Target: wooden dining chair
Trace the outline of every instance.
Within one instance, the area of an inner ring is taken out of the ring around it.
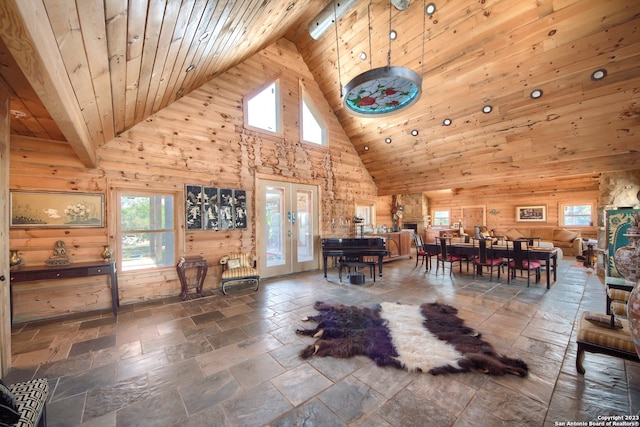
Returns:
[[[458,262],[460,266],[460,272],[462,272],[462,262],[466,257],[455,255],[450,254],[450,243],[449,245],[450,238],[444,237],[439,237],[440,247],[440,252],[437,257],[436,276],[438,272],[439,265],[442,265],[443,273],[444,275],[445,264],[449,262],[450,270],[450,276],[453,268],[453,263]]]
[[[422,265],[426,265],[424,270],[429,270],[431,266],[431,258],[432,254],[428,251],[426,249],[423,242],[422,238],[419,234],[415,233],[413,235],[414,241],[416,248],[416,268],[420,259],[422,260]]]
[[[515,240],[515,241],[508,242],[512,244],[511,248],[508,247],[509,260],[508,263],[508,285],[513,277],[514,281],[516,277],[516,271],[525,272],[527,273],[527,286],[530,287],[530,277],[532,272],[534,272],[536,276],[536,283],[539,283],[541,275],[541,269],[542,263],[538,260],[531,260],[529,257],[529,253],[528,246],[526,241]]]
[[[496,267],[498,272],[498,281],[500,278],[501,267],[504,261],[502,257],[495,256],[492,249],[493,244],[491,240],[482,238],[477,240],[478,244],[478,255],[473,260],[474,266],[473,275],[475,279],[476,273],[481,274],[484,267],[489,268],[490,276],[490,282],[492,281],[493,271]]]

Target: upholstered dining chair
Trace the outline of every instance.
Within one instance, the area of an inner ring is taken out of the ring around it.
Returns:
[[[504,261],[502,257],[495,256],[492,249],[493,244],[491,240],[482,238],[477,240],[478,244],[478,255],[473,260],[474,266],[473,273],[474,279],[477,271],[480,274],[485,267],[489,268],[490,276],[490,283],[492,280],[493,272],[494,268],[497,268],[498,274],[498,281],[500,278],[501,267]]]
[[[529,257],[529,253],[528,246],[526,241],[515,240],[508,243],[508,252],[509,256],[508,267],[508,285],[513,277],[514,281],[516,277],[516,271],[525,272],[527,273],[527,286],[530,287],[530,277],[532,272],[534,272],[536,276],[536,283],[539,283],[541,275],[541,270],[542,262],[538,260],[531,260]]]
[[[440,252],[437,256],[436,275],[438,274],[439,265],[442,265],[443,273],[444,275],[445,265],[447,263],[449,263],[450,271],[450,276],[453,268],[453,263],[458,262],[460,266],[460,272],[462,272],[462,261],[466,259],[466,257],[455,255],[450,254],[450,243],[449,245],[450,238],[446,237],[439,237],[440,247]]]

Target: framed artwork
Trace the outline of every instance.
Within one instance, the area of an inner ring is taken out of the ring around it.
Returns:
[[[187,230],[213,230],[246,229],[248,224],[247,219],[247,208],[246,191],[237,189],[224,189],[216,187],[193,185],[185,185],[186,221]]]
[[[19,228],[101,228],[105,226],[105,201],[104,194],[96,193],[51,192],[10,191],[10,227]]]
[[[185,190],[185,200],[186,226],[187,230],[197,230],[202,229],[202,186],[194,185],[186,185]]]
[[[218,189],[217,187],[203,187],[203,194],[204,198],[203,203],[203,220],[204,218],[203,228],[207,230],[216,230],[220,229],[220,211]]]
[[[546,222],[546,205],[541,205],[539,206],[532,206],[516,207],[516,222]]]
[[[247,209],[246,190],[234,190],[234,227],[241,229],[247,228]]]

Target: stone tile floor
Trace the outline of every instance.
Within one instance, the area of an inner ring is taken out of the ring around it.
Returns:
[[[330,271],[328,281],[317,271],[263,281],[259,292],[238,289],[225,296],[215,289],[205,297],[181,302],[178,297],[122,307],[116,320],[109,311],[86,313],[53,320],[13,325],[13,366],[5,380],[9,383],[42,376],[50,379],[51,391],[48,406],[48,426],[311,426],[556,426],[566,422],[597,421],[599,416],[640,414],[640,363],[586,353],[584,377],[575,372],[575,323],[581,310],[605,310],[605,292],[600,278],[571,259],[560,262],[557,281],[548,291],[542,283],[527,288],[524,278],[508,285],[503,281],[490,283],[487,277],[473,278],[471,273],[436,274],[415,266],[415,258],[385,263],[384,277],[362,285],[338,284],[336,270]],[[295,334],[296,327],[307,327],[300,318],[317,312],[311,306],[317,301],[370,306],[387,300],[413,304],[437,300],[455,306],[468,325],[477,329],[499,352],[525,360],[531,369],[528,378],[492,377],[478,373],[435,376],[379,367],[362,356],[350,359],[316,358],[302,360],[297,353],[314,339]]]

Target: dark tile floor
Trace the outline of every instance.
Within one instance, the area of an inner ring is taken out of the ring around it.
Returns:
[[[206,297],[181,302],[178,298],[122,307],[117,320],[109,312],[80,314],[62,319],[15,325],[13,333],[13,367],[6,378],[9,383],[43,376],[50,380],[51,390],[48,406],[49,427],[68,426],[304,426],[555,426],[577,421],[597,421],[599,416],[640,414],[640,363],[626,362],[611,357],[586,354],[586,375],[575,373],[575,323],[582,310],[604,310],[605,294],[600,278],[571,259],[560,262],[557,282],[548,290],[541,284],[527,288],[525,279],[510,285],[454,271],[453,275],[425,271],[411,259],[394,261],[384,265],[384,277],[362,285],[338,284],[335,269],[326,281],[318,271],[263,281],[260,291],[236,290],[225,296],[215,290]],[[316,313],[312,306],[317,300],[368,306],[388,300],[412,304],[435,301],[454,305],[469,326],[476,328],[499,352],[525,360],[531,369],[529,377],[491,377],[477,373],[437,376],[380,368],[368,359],[299,358],[299,351],[314,340],[294,333],[304,316]]]

